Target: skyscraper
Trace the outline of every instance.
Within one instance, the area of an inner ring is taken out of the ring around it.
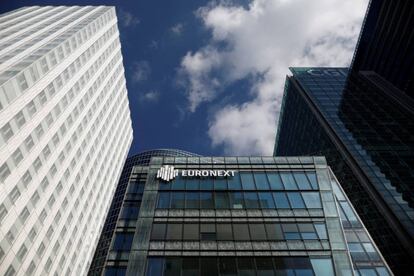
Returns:
[[[185,157],[186,156],[199,156],[195,154],[181,150],[173,149],[156,149],[141,152],[128,158],[125,163],[107,216],[100,236],[88,274],[94,276],[102,275],[106,263],[106,259],[109,252],[111,242],[113,238],[116,227],[119,217],[120,211],[123,205],[136,205],[137,211],[141,202],[140,200],[135,202],[130,198],[125,198],[125,195],[132,170],[134,166],[148,166],[152,157],[166,157],[168,156],[172,157],[179,156]],[[134,213],[138,216],[138,212]]]
[[[103,223],[132,140],[132,132],[116,16],[114,7],[73,6],[69,7],[36,6],[23,8],[0,16],[0,247],[0,275],[84,275],[89,266]]]
[[[414,260],[414,184],[414,98],[413,94],[414,72],[414,36],[413,21],[414,3],[410,1],[388,1],[374,0],[370,3],[350,69],[340,68],[291,68],[293,76],[287,77],[274,154],[280,156],[317,154],[326,156],[328,162],[383,254],[394,271],[398,275],[411,274],[410,269]]]
[[[328,162],[351,201],[388,262],[396,274],[403,274],[410,266],[413,259],[412,239],[413,231],[411,219],[413,214],[408,191],[401,187],[411,180],[412,164],[404,163],[413,153],[413,143],[403,144],[411,139],[408,131],[413,128],[412,115],[383,94],[377,92],[374,97],[375,90],[365,83],[364,90],[359,85],[363,82],[362,78],[355,80],[351,76],[347,79],[348,72],[347,68],[291,68],[293,76],[287,78],[275,148],[275,156],[285,156],[302,154],[311,155],[318,154],[326,156]],[[405,155],[399,160],[398,155]]]
[[[120,215],[116,223],[116,228],[105,265],[104,275],[209,275],[301,275],[353,275],[353,269],[362,275],[390,275],[390,271],[326,163],[322,157],[153,157],[149,165],[134,167],[131,173]]]

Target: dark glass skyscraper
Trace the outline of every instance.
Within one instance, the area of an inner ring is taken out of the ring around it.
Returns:
[[[369,7],[350,70],[343,68],[291,68],[293,76],[287,77],[274,154],[278,156],[301,155],[324,155],[362,219],[390,265],[397,275],[410,274],[409,270],[414,260],[414,98],[413,94],[414,62],[414,1],[381,1],[373,0]]]
[[[101,233],[89,271],[88,275],[101,275],[103,271],[109,248],[111,242],[122,205],[123,205],[126,191],[132,170],[134,166],[148,166],[152,156],[198,156],[197,154],[175,149],[156,149],[141,152],[126,159],[116,190],[113,197],[112,202]]]
[[[104,269],[104,276],[143,275],[151,276],[174,275],[333,275],[390,275],[390,271],[323,157],[154,157],[148,166],[137,166],[133,168]]]

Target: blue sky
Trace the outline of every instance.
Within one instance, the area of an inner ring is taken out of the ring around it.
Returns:
[[[0,7],[2,13],[24,6],[39,5],[115,5],[117,10],[134,134],[130,155],[146,149],[161,148],[178,148],[205,155],[245,155],[256,154],[271,155],[283,89],[284,78],[288,72],[288,66],[346,66],[350,62],[366,7],[367,1],[354,0],[350,1],[331,0],[309,1],[305,0],[275,1],[256,0],[252,1],[204,1],[186,0],[164,1],[159,0],[141,1],[18,1],[5,0]]]

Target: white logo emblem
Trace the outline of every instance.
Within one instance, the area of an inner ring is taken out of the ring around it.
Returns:
[[[157,178],[161,178],[163,180],[168,182],[169,181],[175,178],[178,174],[178,170],[176,170],[175,171],[174,166],[166,165],[165,165],[159,169],[157,173]]]

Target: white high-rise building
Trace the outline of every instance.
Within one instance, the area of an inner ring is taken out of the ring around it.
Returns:
[[[132,130],[115,9],[111,7],[74,6],[46,7],[35,6],[22,8],[15,11],[0,15],[0,275],[83,275],[87,272],[115,187],[132,140]]]

